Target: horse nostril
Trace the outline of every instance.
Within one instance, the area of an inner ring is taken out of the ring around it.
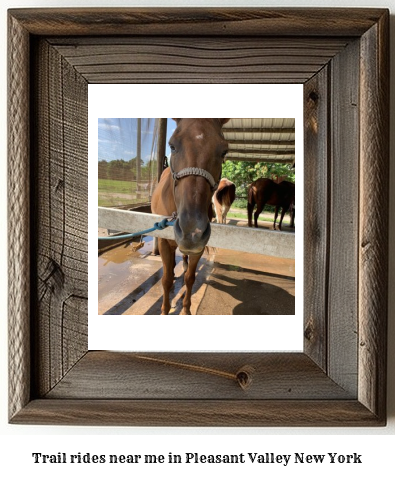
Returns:
[[[181,228],[180,223],[178,217],[175,222],[173,227],[174,231],[175,238],[177,238],[181,239],[184,235],[184,234]]]
[[[199,234],[197,234],[195,235],[195,239],[198,241],[204,242],[206,244],[211,234],[211,229],[210,224],[208,221],[207,226],[205,229],[199,230]]]
[[[174,231],[175,239],[178,245],[183,248],[184,251],[196,251],[200,252],[207,242],[211,233],[210,223],[206,220],[197,221],[195,224],[181,221],[178,217],[174,225]]]

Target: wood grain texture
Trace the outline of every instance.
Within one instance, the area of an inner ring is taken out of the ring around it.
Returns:
[[[34,152],[35,164],[34,203],[36,207],[35,214],[39,219],[34,226],[35,246],[34,255],[37,269],[35,329],[37,347],[33,354],[36,372],[35,393],[41,395],[54,386],[85,352],[87,348],[87,184],[88,173],[87,149],[87,83],[46,41],[37,42],[36,51],[35,73],[37,94],[34,106],[34,136],[37,140]]]
[[[330,140],[328,123],[330,104],[330,95],[328,90],[330,65],[322,69],[304,85],[304,278],[304,350],[323,370],[327,371],[327,314],[328,300],[327,293],[329,230],[329,206],[328,202],[330,198],[329,177],[330,172],[329,168]]]
[[[11,417],[28,403],[30,396],[30,235],[30,179],[29,156],[30,152],[29,117],[29,76],[27,67],[29,60],[29,35],[20,24],[13,19],[9,17],[8,48],[9,61],[8,66],[8,133],[9,137],[8,150],[8,244],[9,251],[8,268],[8,295],[9,315],[8,320],[9,342],[8,350],[9,362],[9,416]]]
[[[385,424],[385,394],[388,219],[384,213],[388,198],[388,11],[379,9],[39,9],[10,11],[9,76],[10,294],[10,423],[36,423],[77,425],[322,426],[377,426]],[[317,218],[317,213],[307,208],[312,224],[306,218],[309,241],[306,249],[311,255],[305,300],[315,300],[306,307],[305,354],[252,355],[245,361],[235,354],[205,356],[141,356],[87,351],[87,212],[86,208],[87,152],[87,82],[124,81],[133,82],[298,82],[303,81],[310,106],[306,104],[306,161],[320,180],[308,197],[327,218]],[[346,205],[356,207],[349,217],[339,215],[343,199],[336,189],[345,185],[347,173],[357,177],[345,197]],[[233,76],[224,61],[216,73],[217,61],[224,57],[236,64]],[[281,56],[280,70],[273,59],[273,52]],[[287,61],[292,64],[287,72],[281,69]],[[352,268],[344,271],[343,258]],[[314,121],[318,121],[318,134],[314,134]],[[325,204],[317,206],[320,193]],[[167,69],[159,76],[163,63]]]
[[[350,39],[341,38],[330,41],[318,38],[308,42],[302,39],[289,40],[288,38],[264,39],[231,37],[181,38],[165,37],[120,37],[116,39],[108,38],[71,38],[65,43],[64,39],[54,38],[50,40],[53,47],[91,83],[142,83],[213,82],[218,83],[241,82],[303,83],[311,77],[349,43]]]
[[[382,16],[379,22],[361,38],[361,111],[370,113],[361,116],[360,148],[360,176],[361,186],[360,209],[359,251],[359,401],[379,417],[384,417],[386,408],[385,394],[386,386],[386,325],[388,293],[388,240],[389,166],[389,14]]]
[[[359,41],[352,42],[334,58],[331,64],[331,82],[330,101],[331,105],[330,156],[330,195],[328,199],[330,210],[330,224],[328,276],[328,315],[327,319],[329,336],[328,343],[328,373],[340,385],[351,392],[357,393],[357,367],[358,276],[356,272],[358,268],[358,240],[359,200],[358,168],[359,156]]]
[[[268,399],[350,399],[356,398],[336,384],[303,353],[267,353],[263,354],[245,353],[191,353],[125,353],[89,351],[60,382],[47,394],[45,398],[110,399],[241,399],[245,400]],[[240,386],[239,379],[244,370],[249,379],[249,387]]]
[[[233,400],[71,400],[45,399],[47,400],[32,400],[10,423],[58,425],[107,426],[167,426],[171,424],[175,426],[224,427],[260,427],[265,426],[288,427],[303,427],[316,426],[329,427],[336,426],[340,427],[383,426],[384,422],[373,415],[356,400],[257,400],[251,401]]]
[[[263,37],[284,35],[297,36],[323,36],[334,37],[348,35],[359,36],[374,25],[383,13],[384,9],[360,8],[356,9],[344,8],[274,8],[159,8],[63,8],[48,8],[46,9],[13,9],[9,11],[30,33],[38,35],[138,35],[205,36],[214,34],[218,37],[228,35],[243,35]]]

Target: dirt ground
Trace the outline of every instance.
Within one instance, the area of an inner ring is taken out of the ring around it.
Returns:
[[[199,263],[193,292],[191,313],[201,315],[293,315],[295,310],[295,260],[284,259],[220,249],[210,249],[209,253],[205,253]],[[99,298],[98,311],[99,315],[159,315],[162,301],[162,265],[160,257],[152,254],[153,238],[147,235],[142,248],[135,250],[136,244],[122,245],[108,251],[99,256]],[[181,312],[184,289],[183,280],[182,257],[178,252],[175,271],[176,277],[172,293],[172,305],[171,314],[177,315]],[[243,221],[232,219],[229,223],[245,226]],[[270,227],[270,223],[260,223],[265,227]]]

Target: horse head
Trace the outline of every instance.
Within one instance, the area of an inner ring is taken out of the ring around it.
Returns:
[[[177,217],[174,227],[175,239],[182,254],[193,255],[200,254],[208,242],[211,232],[210,225],[212,209],[211,201],[213,194],[221,178],[222,164],[228,149],[228,145],[221,131],[222,126],[230,119],[175,119],[177,127],[169,141],[171,152],[171,161],[170,165],[174,183],[173,193],[177,211]]]

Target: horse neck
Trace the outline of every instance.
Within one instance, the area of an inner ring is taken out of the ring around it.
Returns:
[[[170,168],[166,168],[162,174],[161,178],[153,194],[151,204],[151,209],[153,213],[162,215],[167,216],[171,216],[176,210],[176,206],[174,198],[174,183],[170,173]]]

